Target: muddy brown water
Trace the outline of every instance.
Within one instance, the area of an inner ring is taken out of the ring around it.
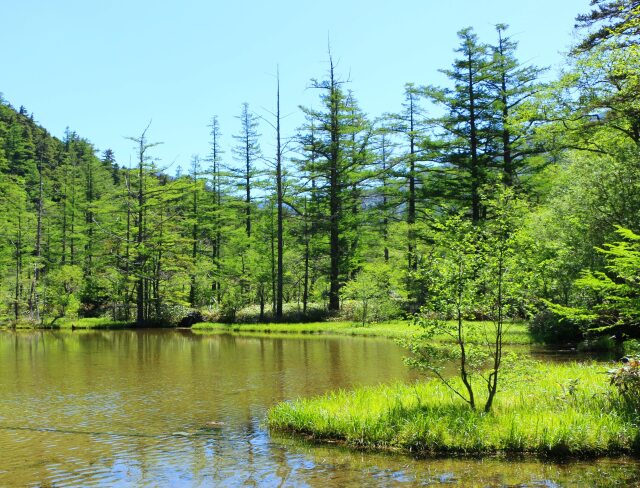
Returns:
[[[145,330],[137,331],[73,331],[0,332],[0,486],[172,486],[490,486],[634,486],[640,483],[640,462],[629,458],[553,463],[529,458],[508,461],[494,458],[474,459],[414,459],[409,456],[355,452],[336,446],[318,446],[284,436],[270,435],[263,424],[267,409],[279,401],[316,394],[335,389],[417,378],[402,364],[403,351],[391,340],[353,337],[254,337],[220,334],[201,334],[178,330]]]

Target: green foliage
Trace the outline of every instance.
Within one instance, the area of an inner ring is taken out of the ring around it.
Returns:
[[[560,344],[577,343],[582,339],[584,330],[581,326],[579,321],[570,319],[545,308],[534,315],[528,325],[528,328],[534,341],[549,344]]]
[[[236,287],[229,288],[223,296],[220,306],[220,313],[221,321],[226,322],[235,322],[237,311],[243,306],[243,296],[240,287],[236,286]]]
[[[421,332],[420,328],[412,322],[405,320],[397,320],[370,324],[365,328],[352,321],[334,317],[326,320],[327,309],[318,303],[315,309],[320,316],[318,320],[324,320],[320,322],[284,323],[258,323],[258,312],[252,306],[252,314],[247,317],[247,322],[234,324],[220,323],[220,315],[215,311],[203,312],[203,319],[212,321],[193,325],[194,330],[218,332],[232,332],[258,334],[269,333],[320,334],[352,335],[356,336],[379,337],[398,339],[408,339],[412,338]],[[505,331],[504,344],[526,345],[531,343],[525,324],[520,322],[512,322]],[[476,324],[477,329],[487,331],[478,335],[481,337],[493,329],[494,324],[489,322],[480,322]],[[451,338],[447,335],[436,335],[433,340],[447,345],[450,349],[452,343]],[[245,315],[244,308],[240,315]]]
[[[620,367],[607,371],[610,378],[610,384],[614,386],[626,404],[636,412],[640,409],[640,356],[626,356],[622,359],[623,365]]]
[[[580,26],[595,28],[573,52],[560,79],[547,85],[539,84],[540,69],[520,62],[507,26],[498,23],[494,42],[480,39],[470,27],[458,32],[460,43],[443,87],[406,84],[404,102],[398,113],[373,121],[363,112],[330,57],[327,76],[310,83],[321,94],[316,108],[301,108],[306,120],[298,135],[278,146],[279,186],[268,182],[274,162],[259,149],[270,145],[258,131],[258,119],[244,103],[230,156],[225,157],[218,118],[211,119],[211,150],[206,159],[194,155],[188,175],[172,176],[154,160],[146,129],[134,140],[137,156],[134,167],[125,168],[109,148],[100,159],[91,143],[69,129],[61,140],[51,136],[22,109],[18,111],[0,98],[0,201],[6,210],[0,217],[0,319],[41,323],[43,315],[68,313],[140,324],[179,321],[190,309],[207,310],[219,321],[270,321],[283,302],[287,321],[345,317],[365,323],[414,314],[423,305],[424,334],[446,335],[459,344],[485,337],[484,353],[457,350],[458,359],[471,360],[473,375],[478,376],[484,359],[493,364],[491,382],[496,381],[501,354],[487,345],[500,343],[505,317],[528,318],[554,302],[553,310],[572,320],[555,321],[543,314],[533,322],[531,331],[542,340],[571,341],[586,322],[603,333],[635,331],[638,317],[633,262],[627,263],[632,238],[612,248],[618,226],[640,233],[640,130],[638,125],[640,54],[637,41],[637,2],[598,0],[594,11],[577,19]],[[65,265],[81,269],[82,285],[69,304],[51,295],[50,282]],[[496,325],[490,334],[470,319],[489,319]],[[438,106],[433,114],[422,110],[425,100]]]
[[[492,216],[482,227],[458,216],[448,219],[443,225],[436,241],[431,273],[433,282],[427,302],[415,319],[422,330],[421,337],[403,342],[413,355],[406,360],[410,366],[435,375],[449,388],[468,403],[472,410],[476,408],[476,382],[484,383],[490,392],[483,409],[489,411],[496,393],[501,365],[506,319],[521,314],[525,271],[519,267],[517,250],[517,236],[524,208],[510,189],[496,189],[496,198],[488,201],[487,208]],[[458,390],[444,374],[444,367],[453,361],[456,365],[464,390]],[[489,318],[495,326],[489,332],[468,319],[478,315]],[[434,342],[433,338],[438,335],[448,336],[457,347],[447,348]]]
[[[329,319],[329,314],[324,305],[320,303],[308,303],[306,312],[304,312],[300,303],[285,303],[283,307],[282,317],[277,321],[287,324],[315,322]],[[260,305],[249,305],[238,310],[235,316],[234,322],[242,324],[269,323],[276,322],[274,312],[272,308],[265,310],[260,314]]]
[[[634,336],[640,334],[638,327],[640,323],[640,236],[628,229],[618,228],[617,233],[624,239],[597,249],[606,259],[605,271],[585,270],[582,275],[576,282],[576,286],[583,291],[583,306],[575,307],[567,307],[551,303],[548,304],[553,311],[571,320],[587,321],[589,332],[597,334],[628,334]]]
[[[54,320],[65,316],[72,317],[77,317],[81,304],[78,296],[83,284],[83,274],[82,270],[79,266],[65,265],[48,273],[46,281],[48,299],[47,303],[48,307],[47,311],[47,315],[52,315]]]
[[[588,13],[577,16],[578,27],[590,29],[588,33],[576,47],[575,51],[587,51],[613,39],[618,47],[622,47],[637,44],[640,33],[640,3],[636,0],[592,0],[590,4],[594,8]]]
[[[393,271],[390,266],[380,263],[374,263],[366,266],[357,274],[355,278],[345,284],[341,290],[342,298],[355,301],[356,305],[351,318],[360,321],[364,327],[370,321],[377,322],[397,318],[400,312],[398,304],[400,296],[398,292],[399,285],[398,280],[394,283]]]

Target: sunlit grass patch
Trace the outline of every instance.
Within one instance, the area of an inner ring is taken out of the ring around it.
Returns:
[[[107,317],[85,318],[74,318],[64,317],[53,320],[45,317],[43,321],[39,322],[33,321],[22,321],[17,323],[10,321],[0,322],[0,328],[33,329],[47,328],[56,329],[116,329],[135,328],[135,323],[124,321],[115,321]]]
[[[364,326],[347,321],[335,322],[330,321],[324,322],[289,324],[272,323],[268,324],[237,324],[203,323],[196,324],[192,327],[194,330],[239,333],[285,333],[308,334],[328,334],[396,338],[408,338],[420,332],[420,328],[405,319],[386,322],[374,323]],[[504,344],[530,344],[531,340],[525,322],[512,322],[505,327]],[[493,326],[492,322],[476,322],[482,327],[490,331]],[[435,338],[444,342],[450,340],[444,335]]]
[[[318,440],[338,440],[352,447],[404,451],[419,454],[455,454],[526,453],[557,456],[588,456],[635,452],[638,435],[638,427],[635,416],[628,411],[609,387],[601,365],[573,363],[569,364],[540,364],[521,382],[513,381],[501,390],[491,413],[473,411],[441,383],[434,381],[360,388],[352,391],[338,391],[314,398],[281,403],[271,409],[268,415],[268,425],[274,430],[304,434]]]
[[[115,321],[109,318],[103,317],[99,317],[95,318],[63,318],[56,321],[53,325],[53,327],[65,329],[71,328],[86,329],[109,329],[134,327],[135,325],[130,322],[122,321]]]

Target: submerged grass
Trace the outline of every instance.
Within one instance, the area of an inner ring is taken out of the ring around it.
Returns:
[[[378,337],[395,338],[408,338],[420,332],[420,328],[405,320],[397,320],[388,322],[374,323],[364,326],[348,321],[337,321],[291,324],[239,324],[201,323],[195,324],[191,329],[203,331],[238,333],[258,333],[327,334]],[[525,322],[512,322],[505,328],[504,339],[504,344],[528,344],[532,342]],[[490,331],[495,325],[491,322],[476,322],[477,325]],[[448,338],[443,335],[434,339],[447,342]]]
[[[351,391],[338,391],[314,398],[281,403],[272,408],[268,414],[268,424],[273,430],[302,434],[316,440],[339,441],[356,448],[404,451],[419,455],[450,454],[529,453],[555,457],[578,456],[596,456],[638,452],[640,440],[637,413],[629,411],[608,385],[601,364],[570,363],[566,364],[536,364],[522,381],[513,380],[496,398],[493,411],[488,414],[473,411],[442,384],[436,380],[412,384],[397,384],[361,388]]]

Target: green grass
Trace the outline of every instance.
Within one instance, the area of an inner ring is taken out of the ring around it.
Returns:
[[[45,320],[43,325],[32,322],[19,322],[15,324],[15,328],[22,329],[45,328],[64,329],[117,329],[132,328],[136,325],[125,321],[114,321],[108,318],[60,318],[51,325],[51,320]],[[7,321],[8,322],[1,325],[4,327],[14,327],[13,323]]]
[[[408,320],[397,320],[370,324],[366,326],[349,321],[334,321],[307,323],[232,324],[212,323],[203,322],[193,325],[192,329],[201,332],[234,333],[255,335],[260,334],[266,334],[300,336],[310,334],[325,334],[390,338],[395,339],[408,338],[420,332],[419,327],[412,325]],[[45,320],[43,328],[78,329],[112,329],[135,328],[135,324],[124,321],[114,321],[108,318],[62,318],[55,321],[52,327],[49,320]],[[519,345],[530,344],[532,341],[525,322],[514,322],[507,325],[504,338],[504,344]],[[37,324],[29,322],[18,323],[16,328],[40,328]],[[490,331],[493,326],[492,322],[475,322]],[[446,342],[450,339],[443,335],[434,339]],[[8,327],[12,325],[8,322],[0,325]]]
[[[275,431],[301,434],[318,441],[338,441],[355,448],[400,451],[421,455],[449,454],[530,453],[549,456],[595,456],[638,452],[639,434],[636,414],[631,414],[608,385],[603,364],[587,364],[571,363],[562,365],[544,364],[533,365],[521,382],[514,381],[497,396],[493,411],[488,414],[473,411],[442,384],[436,380],[409,385],[399,384],[360,388],[352,391],[337,391],[315,398],[279,403],[268,412],[268,426]],[[576,391],[570,392],[568,386],[577,379]]]
[[[394,339],[411,337],[420,331],[419,327],[412,325],[409,321],[398,320],[386,322],[370,324],[366,326],[348,321],[324,322],[289,324],[237,324],[203,323],[195,324],[192,329],[202,331],[237,333],[318,334],[324,334],[362,336],[394,338]],[[525,322],[514,322],[507,325],[504,338],[504,344],[529,344],[532,342]],[[494,326],[491,322],[477,322],[488,330]],[[445,342],[449,341],[445,335],[435,339]]]
[[[117,329],[134,327],[136,324],[124,321],[115,321],[108,318],[79,318],[75,319],[67,318],[59,319],[54,325],[54,327],[58,327],[62,329],[72,328],[85,329],[110,329],[119,328]]]

